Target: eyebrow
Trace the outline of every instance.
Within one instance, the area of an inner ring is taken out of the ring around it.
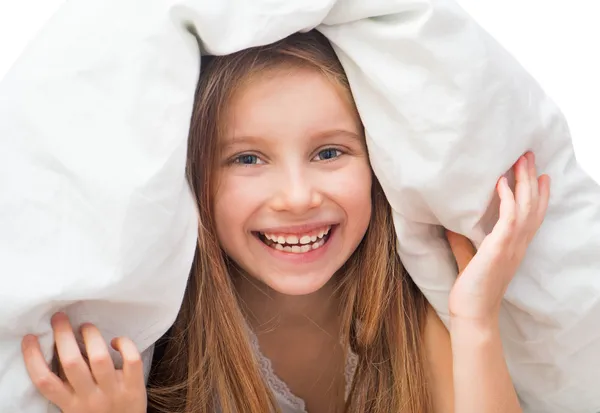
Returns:
[[[259,137],[253,136],[249,136],[243,135],[245,136],[232,136],[234,137],[224,139],[219,145],[221,150],[223,150],[232,146],[235,146],[239,144],[254,144],[263,141],[264,139]]]
[[[334,129],[332,130],[328,130],[317,133],[312,136],[314,139],[321,138],[327,138],[335,136],[341,136],[339,135],[345,136],[357,141],[362,142],[362,136],[354,132],[344,129]]]
[[[363,139],[362,135],[356,133],[345,129],[333,129],[319,132],[311,135],[311,139],[319,139],[328,138],[336,136],[344,136],[357,141],[362,144],[363,143]],[[258,144],[266,139],[258,136],[243,135],[241,136],[234,136],[225,140],[221,143],[220,148],[222,150],[241,144]]]

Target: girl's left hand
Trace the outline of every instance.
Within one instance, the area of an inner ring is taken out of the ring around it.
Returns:
[[[451,319],[459,319],[486,325],[497,324],[501,303],[507,288],[523,259],[528,246],[542,223],[548,206],[550,182],[548,176],[544,175],[537,177],[534,154],[528,153],[518,160],[513,168],[515,173],[516,183],[514,195],[504,177],[498,181],[497,190],[500,197],[500,210],[499,219],[492,231],[483,241],[477,252],[467,238],[452,232],[446,234],[459,268],[459,276],[450,292],[449,307]]]
[[[66,314],[60,313],[54,316],[52,320],[58,358],[65,377],[65,381],[51,371],[42,354],[37,338],[33,336],[24,337],[22,349],[26,367],[32,381],[42,395],[65,413],[145,413],[147,403],[142,359],[134,343],[124,338],[114,339],[111,345],[123,356],[123,370],[116,370],[103,338],[99,331],[92,325],[84,325],[81,330],[85,343],[89,366],[82,354]]]

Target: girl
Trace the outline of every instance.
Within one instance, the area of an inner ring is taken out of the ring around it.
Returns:
[[[28,371],[41,393],[67,413],[109,412],[141,413],[147,411],[192,413],[339,412],[473,413],[521,411],[502,353],[498,322],[501,299],[545,213],[549,195],[549,178],[537,176],[533,154],[523,155],[514,166],[516,183],[514,195],[505,178],[498,180],[497,191],[501,200],[499,221],[475,254],[470,242],[457,234],[447,234],[461,273],[450,295],[451,320],[448,332],[404,270],[395,251],[396,241],[389,204],[370,168],[363,128],[344,72],[327,40],[316,31],[292,36],[275,44],[211,59],[202,69],[190,133],[187,174],[198,204],[199,222],[198,245],[182,308],[172,328],[158,344],[146,391],[139,354],[129,340],[121,338],[112,343],[124,356],[123,370],[115,370],[97,329],[87,324],[82,329],[89,366],[79,351],[68,320],[61,313],[53,319],[57,351],[64,373],[62,381],[45,364],[34,336],[25,338],[23,349]]]

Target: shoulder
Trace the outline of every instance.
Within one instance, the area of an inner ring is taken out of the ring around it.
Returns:
[[[449,332],[433,308],[429,304],[424,331],[424,352],[426,364],[426,371],[433,402],[434,413],[453,413],[454,398],[452,358],[452,352]]]

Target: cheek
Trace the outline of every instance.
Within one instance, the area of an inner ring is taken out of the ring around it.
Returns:
[[[361,162],[354,165],[352,169],[344,171],[331,180],[331,188],[336,191],[336,196],[338,204],[344,209],[348,219],[347,226],[354,231],[365,233],[370,221],[372,206],[372,198],[371,194],[372,186],[372,175],[371,170],[367,162]],[[362,238],[362,234],[356,234]]]
[[[355,214],[354,218],[357,229],[361,233],[360,237],[362,240],[362,237],[366,231],[371,219],[372,209],[372,177],[370,169],[367,169],[365,174],[361,175],[361,179],[355,180],[350,186],[356,188],[352,191],[347,191],[351,194],[352,200],[349,199],[355,209]]]
[[[214,216],[218,239],[224,249],[228,252],[241,238],[240,228],[244,228],[244,223],[252,208],[252,192],[248,190],[248,185],[234,178],[227,177],[220,180],[214,198]]]
[[[227,171],[219,179],[214,198],[214,216],[217,235],[220,245],[229,256],[235,259],[239,258],[239,254],[247,249],[249,224],[254,221],[255,214],[266,204],[269,193],[269,181],[256,176],[237,174]]]

